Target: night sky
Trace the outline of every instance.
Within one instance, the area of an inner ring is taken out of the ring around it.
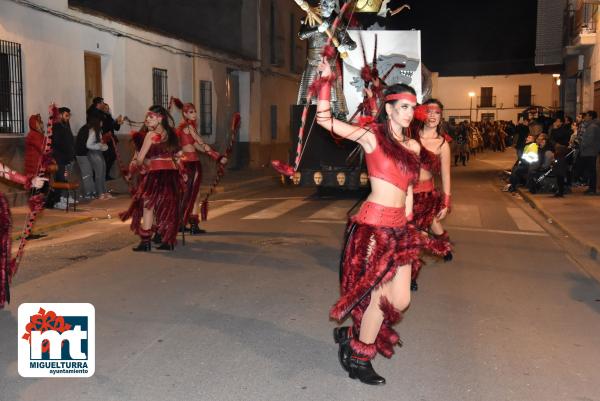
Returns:
[[[389,4],[392,9],[405,3],[411,5],[411,10],[407,10],[389,19],[388,29],[420,29],[422,33],[422,57],[425,64],[430,70],[438,72],[443,76],[456,75],[487,75],[535,72],[534,59],[535,51],[537,9],[537,0],[457,0],[453,1],[441,0],[410,0],[402,1],[394,0]]]

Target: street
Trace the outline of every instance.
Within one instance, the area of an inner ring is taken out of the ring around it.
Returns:
[[[410,308],[398,329],[404,344],[390,361],[379,355],[372,364],[388,383],[382,387],[371,387],[349,379],[338,363],[328,311],[338,295],[338,260],[347,211],[355,204],[357,198],[319,198],[313,189],[284,186],[269,178],[219,194],[212,203],[205,235],[189,237],[172,252],[133,253],[130,248],[138,241],[115,216],[61,229],[31,243],[12,289],[12,303],[0,313],[0,401],[26,400],[283,400],[530,401],[600,400],[600,284],[594,278],[598,262],[580,261],[573,245],[523,200],[501,191],[500,171],[510,167],[514,150],[503,153],[484,152],[467,165],[453,168],[453,211],[444,223],[455,245],[454,260],[448,264],[428,257]],[[22,379],[17,372],[17,308],[23,302],[90,302],[96,309],[96,375],[88,379]]]

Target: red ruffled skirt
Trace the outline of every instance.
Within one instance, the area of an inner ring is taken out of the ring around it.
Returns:
[[[413,220],[414,225],[421,230],[425,231],[429,230],[436,216],[444,207],[444,203],[443,194],[435,188],[433,191],[414,193]]]
[[[202,170],[201,163],[198,159],[197,161],[185,161],[183,163],[187,177],[186,187],[183,196],[183,204],[185,209],[183,219],[183,225],[188,222],[198,196],[202,177]]]
[[[144,207],[154,211],[154,221],[156,228],[156,232],[161,235],[163,243],[174,245],[183,211],[181,207],[181,196],[184,185],[182,178],[178,170],[158,170],[154,171],[150,171],[142,177],[129,207],[126,211],[119,214],[122,221],[132,218],[131,227],[132,231],[139,235],[142,227],[141,225]]]
[[[436,216],[444,207],[443,193],[436,189],[430,191],[420,192],[414,193],[414,200],[413,213],[414,215],[413,222],[418,229],[424,232],[430,232],[430,228],[433,223]],[[439,249],[443,248],[447,248],[449,252],[453,249],[447,232],[445,231],[442,235],[437,235],[430,233],[430,240],[434,245],[434,247]],[[412,265],[412,278],[416,279],[423,264],[422,260]]]
[[[392,280],[399,267],[419,263],[419,254],[423,248],[440,255],[447,253],[447,248],[436,248],[436,244],[427,236],[422,234],[414,225],[406,223],[404,208],[389,208],[369,202],[364,202],[358,215],[351,217],[346,229],[345,244],[341,257],[340,270],[340,290],[341,296],[330,310],[330,317],[340,323],[350,314],[353,320],[355,333],[359,333],[362,317],[370,302],[371,291]],[[386,300],[382,300],[381,308],[384,313],[384,320],[375,344],[379,353],[389,358],[394,354],[393,346],[398,343],[399,337],[391,325],[398,320],[391,317],[399,314]],[[391,224],[386,226],[386,222]]]
[[[0,192],[0,308],[4,307],[4,304],[10,301],[10,296],[9,287],[12,275],[11,258],[11,235],[12,221],[8,202],[4,195]]]

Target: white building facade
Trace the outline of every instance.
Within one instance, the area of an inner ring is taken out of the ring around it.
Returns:
[[[489,120],[496,120],[517,121],[518,115],[525,109],[532,106],[539,106],[549,110],[556,110],[559,105],[559,92],[556,80],[551,74],[530,73],[530,74],[495,75],[481,76],[460,76],[444,77],[433,73],[433,97],[439,99],[444,105],[444,117],[448,120],[470,120],[474,121]]]
[[[255,57],[246,57],[212,49],[150,31],[100,15],[70,8],[67,0],[39,0],[23,1],[1,0],[0,5],[0,75],[0,146],[0,160],[17,169],[22,168],[24,135],[28,130],[27,122],[30,115],[40,113],[46,121],[49,102],[68,107],[72,110],[71,126],[74,134],[85,123],[86,109],[94,96],[102,96],[111,107],[114,117],[120,114],[135,122],[142,121],[149,106],[156,103],[167,105],[171,95],[196,105],[199,111],[200,129],[206,142],[214,144],[218,151],[229,141],[229,117],[236,111],[241,111],[242,124],[232,162],[235,167],[257,167],[277,158],[285,159],[290,145],[289,109],[296,99],[304,46],[292,33],[290,25],[302,18],[302,12],[294,3],[283,0],[263,1],[243,0],[244,18],[255,24],[247,29],[254,37],[243,39],[255,48]],[[119,133],[124,139],[131,127],[126,123]],[[15,191],[0,183],[0,191]],[[276,25],[268,23],[277,16],[282,16]],[[173,110],[176,121],[180,118],[179,111]],[[278,56],[264,57],[275,51]]]

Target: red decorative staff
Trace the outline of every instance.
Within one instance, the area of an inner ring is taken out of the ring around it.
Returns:
[[[202,221],[206,221],[208,213],[208,201],[209,197],[213,194],[217,186],[225,174],[225,165],[221,163],[217,163],[217,172],[215,178],[210,186],[208,191],[201,203],[201,207],[200,212]],[[232,152],[236,137],[239,131],[241,120],[240,113],[236,113],[232,116],[231,127],[230,140],[227,147],[223,153],[223,157],[229,159]]]

